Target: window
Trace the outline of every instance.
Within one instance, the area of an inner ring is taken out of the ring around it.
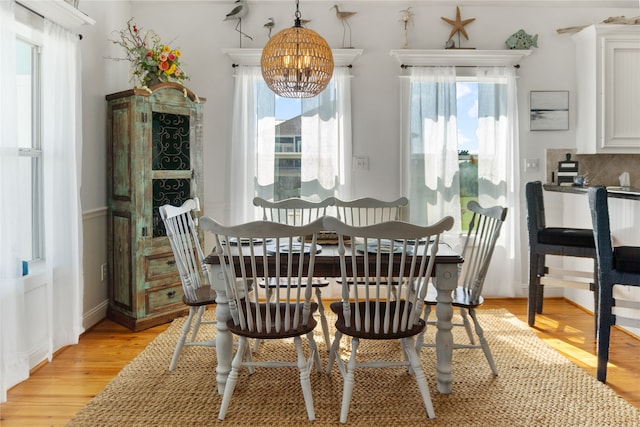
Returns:
[[[302,198],[319,201],[331,196],[350,197],[351,171],[350,76],[346,67],[336,67],[331,83],[323,92],[313,98],[297,99],[282,98],[276,95],[265,85],[259,67],[244,66],[239,68],[236,75],[235,106],[231,152],[231,161],[234,166],[231,171],[230,216],[234,221],[249,221],[261,217],[261,213],[252,205],[252,199],[256,196],[275,201],[290,198]]]
[[[17,125],[17,131],[19,150],[19,176],[21,192],[19,206],[22,213],[19,227],[23,236],[22,249],[22,259],[31,261],[40,260],[43,256],[43,167],[43,159],[41,143],[40,108],[40,86],[39,81],[40,59],[40,50],[38,46],[22,39],[16,39],[16,73],[17,111],[18,120]]]
[[[478,127],[478,86],[477,81],[465,80],[457,80],[456,85],[457,111],[458,143],[458,156],[460,176],[459,184],[460,194],[461,230],[468,230],[469,222],[473,213],[467,211],[466,207],[468,202],[472,200],[478,200],[478,137],[477,133]]]

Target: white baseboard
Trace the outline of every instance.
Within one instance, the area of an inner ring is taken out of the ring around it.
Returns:
[[[100,321],[106,318],[107,310],[109,303],[108,299],[105,300],[97,306],[91,309],[83,314],[83,327],[85,331],[96,324]]]

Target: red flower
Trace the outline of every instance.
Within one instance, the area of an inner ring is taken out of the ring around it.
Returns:
[[[176,57],[175,54],[171,53],[169,53],[168,58],[171,61],[175,61]]]
[[[147,57],[152,57],[152,53],[151,51],[147,51],[146,56]]]

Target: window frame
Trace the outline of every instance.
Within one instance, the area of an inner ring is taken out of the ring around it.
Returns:
[[[31,255],[27,261],[31,264],[45,260],[44,222],[44,160],[42,142],[42,94],[41,75],[42,63],[41,59],[43,38],[42,31],[34,21],[27,14],[16,13],[16,43],[25,43],[31,46],[31,113],[30,146],[19,146],[18,151],[19,158],[31,158],[31,205],[32,209],[31,228]]]

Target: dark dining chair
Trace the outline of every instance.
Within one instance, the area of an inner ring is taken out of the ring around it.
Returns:
[[[621,246],[613,247],[610,225],[607,190],[603,187],[590,187],[588,193],[596,247],[599,283],[599,295],[600,303],[598,312],[597,349],[597,379],[602,382],[606,381],[612,325],[620,325],[629,327],[640,328],[640,300],[631,300],[622,293],[614,295],[614,287],[618,285],[640,287],[640,246]]]
[[[557,227],[547,227],[546,222],[542,182],[536,181],[526,183],[527,220],[529,243],[529,282],[528,305],[528,325],[534,326],[536,313],[543,313],[544,285],[573,288],[593,291],[594,313],[598,311],[598,285],[596,252],[592,229]],[[547,256],[555,256],[585,258],[593,259],[593,271],[585,271],[548,267],[547,262]],[[594,331],[597,326],[597,316],[594,315]]]

